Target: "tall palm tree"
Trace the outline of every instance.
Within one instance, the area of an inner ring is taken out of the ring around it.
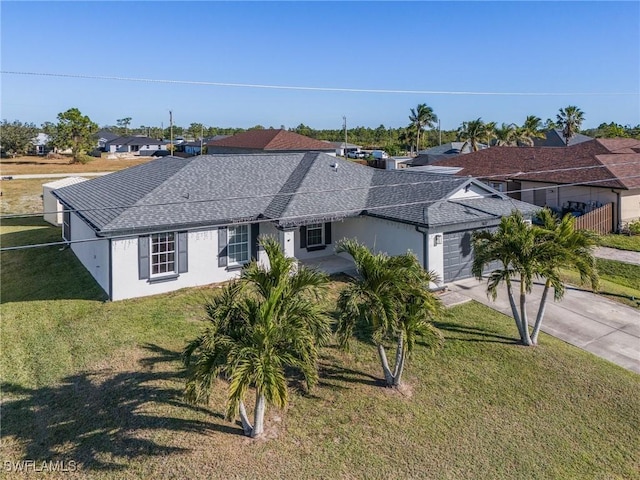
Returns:
[[[538,215],[541,224],[541,228],[546,236],[543,240],[549,243],[552,258],[543,265],[544,269],[541,273],[545,280],[545,284],[531,338],[533,344],[537,344],[537,340],[545,312],[548,293],[550,288],[554,287],[554,300],[558,301],[563,298],[565,291],[564,285],[560,280],[559,268],[573,268],[577,270],[583,283],[589,282],[593,290],[597,289],[599,283],[595,259],[593,255],[593,249],[597,243],[597,235],[587,230],[575,230],[575,218],[568,213],[560,220],[550,209],[545,208]]]
[[[516,142],[516,127],[512,124],[508,124],[502,123],[500,127],[496,128],[495,131],[496,146],[514,146]]]
[[[286,372],[291,368],[301,372],[310,389],[318,379],[317,368],[318,350],[330,337],[330,320],[318,305],[317,295],[327,283],[326,275],[301,267],[294,269],[295,260],[284,256],[278,243],[274,238],[266,237],[260,240],[269,258],[270,269],[265,268],[254,261],[244,268],[240,279],[225,286],[220,293],[206,304],[208,326],[204,332],[185,347],[182,357],[189,369],[186,391],[187,400],[194,403],[208,401],[214,381],[220,377],[228,383],[226,418],[230,421],[239,414],[245,435],[255,437],[263,433],[265,408],[267,403],[283,408],[288,400]],[[255,403],[253,424],[249,419],[244,402],[250,388],[255,390]]]
[[[560,109],[557,115],[557,122],[562,131],[567,147],[570,140],[575,134],[579,132],[581,126],[584,120],[584,113],[576,106],[569,106]]]
[[[416,109],[410,108],[411,113],[409,117],[411,127],[415,128],[416,132],[416,153],[418,153],[420,149],[420,133],[427,127],[433,128],[438,120],[432,108],[423,103],[418,105]]]
[[[533,115],[526,116],[526,119],[522,126],[516,129],[516,135],[518,143],[528,146],[534,146],[534,138],[545,138],[545,135],[542,131],[542,122],[540,118]]]
[[[516,211],[503,219],[495,232],[482,231],[474,232],[473,238],[474,256],[472,272],[478,279],[482,279],[484,268],[492,262],[498,261],[502,266],[491,273],[487,285],[487,292],[494,301],[497,296],[497,289],[501,283],[505,283],[512,312],[522,343],[527,346],[536,345],[544,314],[549,289],[553,287],[555,300],[560,300],[564,294],[564,287],[558,270],[563,267],[576,267],[584,279],[589,279],[593,285],[597,286],[597,275],[595,271],[595,262],[591,253],[593,238],[590,234],[580,231],[575,231],[573,218],[569,215],[558,223],[551,213],[543,211],[539,215],[543,222],[543,227],[533,226],[528,223],[520,212]],[[526,307],[526,296],[531,293],[535,279],[544,279],[545,285],[532,333],[530,331]],[[512,280],[519,281],[520,295],[518,308],[514,296]]]
[[[492,146],[491,145],[492,140],[496,139],[497,122],[487,122],[485,125],[485,140],[488,147]]]
[[[339,318],[337,331],[339,340],[343,346],[347,345],[358,323],[365,322],[371,329],[371,338],[376,345],[387,387],[398,387],[401,383],[402,375],[406,361],[412,350],[418,335],[426,335],[427,344],[437,346],[441,340],[440,334],[430,322],[442,314],[443,308],[439,299],[428,290],[429,283],[436,280],[435,274],[427,272],[423,269],[414,255],[409,253],[391,257],[384,254],[374,254],[365,246],[354,240],[342,240],[337,247],[337,253],[345,252],[353,257],[359,276],[341,292],[338,301]],[[384,344],[389,341],[396,342],[396,357],[393,371],[389,365]]]
[[[460,150],[464,150],[467,146],[471,146],[472,151],[479,151],[479,145],[486,137],[486,125],[479,117],[478,119],[462,123],[457,132],[457,137],[459,141],[463,141],[465,142]]]

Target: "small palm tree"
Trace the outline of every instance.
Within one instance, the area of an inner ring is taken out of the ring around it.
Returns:
[[[533,115],[526,116],[526,119],[522,126],[516,129],[516,135],[518,143],[527,146],[534,146],[534,138],[544,138],[545,134],[541,130],[542,126],[542,122],[540,118]]]
[[[341,345],[347,346],[356,326],[360,322],[367,323],[371,329],[371,338],[376,345],[387,387],[398,387],[401,383],[402,375],[406,361],[412,350],[418,335],[426,335],[427,344],[437,346],[441,341],[441,335],[430,322],[442,315],[443,308],[439,299],[428,290],[429,283],[437,280],[435,275],[424,270],[414,255],[409,253],[391,257],[384,254],[374,254],[365,246],[354,240],[342,240],[337,247],[337,253],[345,252],[353,257],[359,276],[342,291],[338,300],[339,319],[337,332]],[[396,359],[393,371],[389,365],[384,345],[386,341],[396,341]]]
[[[557,118],[557,122],[562,131],[567,147],[570,140],[575,134],[579,132],[581,126],[584,120],[584,113],[576,106],[569,106],[560,109]]]
[[[415,128],[416,132],[416,153],[418,153],[420,149],[420,133],[427,127],[433,128],[437,121],[437,117],[434,112],[433,109],[425,104],[419,104],[416,109],[410,109],[411,113],[409,117],[411,127]]]
[[[487,122],[485,125],[485,140],[488,147],[492,146],[491,145],[492,140],[496,139],[497,122]]]
[[[502,123],[501,127],[495,129],[496,146],[514,146],[516,143],[516,127],[512,124],[508,124]]]
[[[216,379],[221,378],[228,383],[226,419],[231,420],[239,414],[245,435],[255,437],[263,434],[266,403],[282,408],[287,405],[288,398],[286,368],[300,371],[310,389],[318,379],[317,368],[318,348],[330,339],[330,320],[318,305],[317,294],[328,282],[326,275],[302,267],[294,269],[294,259],[285,257],[278,242],[272,238],[266,237],[260,240],[269,258],[269,270],[254,261],[244,268],[240,280],[230,283],[205,306],[209,325],[203,333],[187,345],[183,353],[185,364],[190,367],[186,388],[186,399],[192,403],[207,402]],[[249,420],[244,403],[247,393],[253,387],[256,397],[253,423]]]
[[[457,132],[457,137],[459,141],[464,141],[461,151],[470,145],[473,152],[479,150],[479,145],[486,137],[486,125],[479,117],[478,119],[462,123]]]

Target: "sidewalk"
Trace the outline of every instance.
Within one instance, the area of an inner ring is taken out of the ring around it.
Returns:
[[[610,361],[629,370],[640,373],[640,311],[587,292],[569,287],[562,302],[555,302],[550,294],[542,327],[544,332]],[[449,284],[449,291],[441,297],[446,306],[457,304],[469,299],[475,300],[508,316],[512,317],[505,286],[501,287],[495,302],[490,301],[486,294],[486,281],[481,282],[472,278]],[[532,293],[527,296],[527,309],[530,319],[535,319],[543,287],[535,284]],[[518,336],[514,322],[514,337]],[[520,290],[516,281],[515,289]]]
[[[594,252],[594,257],[610,260],[616,260],[621,262],[635,264],[640,266],[640,252],[629,251],[617,249],[606,247],[597,247]]]

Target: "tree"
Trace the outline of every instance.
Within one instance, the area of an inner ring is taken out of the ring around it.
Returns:
[[[117,125],[119,129],[119,133],[122,135],[128,135],[128,128],[131,123],[132,119],[131,117],[126,117],[121,119],[117,119]]]
[[[457,130],[457,137],[459,141],[463,141],[465,142],[461,149],[462,150],[470,145],[473,152],[479,150],[479,145],[486,137],[486,125],[479,117],[478,119],[462,123],[461,127]]]
[[[199,123],[191,123],[187,130],[187,135],[192,139],[199,139],[203,138],[204,128],[203,124]]]
[[[491,145],[492,140],[496,138],[497,123],[495,122],[487,122],[485,125],[485,140],[488,147]]]
[[[92,135],[97,131],[98,127],[89,117],[84,115],[76,108],[72,108],[62,113],[57,114],[58,123],[50,129],[51,140],[51,144],[55,147],[62,150],[70,148],[76,158],[95,147],[95,142]]]
[[[558,125],[562,130],[565,141],[565,145],[567,145],[572,137],[579,132],[581,126],[584,120],[584,113],[576,106],[569,106],[560,109],[557,118]]]
[[[499,262],[502,266],[490,273],[487,285],[487,293],[494,301],[497,297],[497,289],[502,282],[506,285],[508,297],[514,319],[522,343],[527,346],[536,345],[544,314],[548,290],[553,287],[556,301],[564,296],[564,288],[559,273],[559,268],[571,266],[578,268],[582,277],[596,281],[595,262],[591,254],[592,242],[591,237],[583,231],[574,231],[574,220],[569,214],[559,223],[549,220],[550,213],[543,211],[540,215],[544,223],[543,227],[531,225],[525,220],[521,212],[516,211],[507,217],[503,217],[496,232],[476,231],[473,235],[474,260],[471,272],[481,280],[485,269],[491,262]],[[532,334],[530,330],[526,307],[527,294],[531,293],[535,279],[542,279],[546,282]],[[513,280],[518,280],[520,292],[518,309],[513,292]]]
[[[512,124],[508,124],[502,123],[500,127],[496,128],[495,131],[496,146],[514,146],[516,143],[516,127]]]
[[[438,330],[431,324],[431,320],[441,316],[443,308],[439,299],[428,290],[429,283],[436,280],[435,274],[426,272],[412,253],[391,257],[384,254],[374,254],[365,246],[354,240],[343,240],[338,243],[336,251],[348,253],[354,260],[358,273],[358,278],[353,280],[340,294],[338,301],[339,318],[337,332],[341,345],[346,347],[358,323],[366,323],[370,327],[372,340],[376,345],[387,387],[398,387],[401,383],[402,376],[406,361],[412,350],[418,335],[426,335],[429,344],[435,346],[441,342],[441,336]],[[384,344],[388,341],[394,341],[396,345],[396,356],[393,372],[389,365]]]
[[[518,143],[527,146],[534,146],[534,138],[545,138],[545,134],[541,131],[542,127],[542,122],[540,118],[533,115],[526,116],[526,119],[522,126],[516,129],[516,137]]]
[[[327,342],[331,335],[329,319],[318,304],[318,294],[328,282],[326,275],[302,267],[294,268],[295,259],[285,257],[278,242],[274,238],[264,237],[260,242],[268,256],[270,268],[266,268],[253,261],[243,269],[241,279],[225,286],[220,293],[206,304],[208,327],[202,334],[187,345],[183,353],[183,359],[189,368],[186,389],[186,399],[193,403],[208,401],[215,380],[220,377],[228,383],[226,418],[230,421],[239,414],[245,436],[258,437],[263,433],[266,403],[282,408],[288,403],[287,375],[291,369],[301,373],[310,389],[318,379],[317,366],[318,348]],[[245,398],[250,388],[255,390],[255,403],[253,424],[249,419],[245,406]]]
[[[416,153],[418,153],[420,149],[420,133],[427,127],[433,128],[438,120],[432,108],[423,103],[418,105],[415,109],[411,108],[409,118],[411,127],[415,128],[416,132]]]
[[[4,119],[0,126],[2,150],[6,153],[13,156],[26,154],[34,145],[33,143],[38,134],[38,130],[35,124],[31,123],[23,123],[17,120],[10,122]]]

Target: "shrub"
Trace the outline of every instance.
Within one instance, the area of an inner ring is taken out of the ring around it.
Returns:
[[[635,221],[630,222],[628,226],[630,234],[633,235],[640,235],[640,219]]]
[[[95,157],[82,153],[81,153],[75,156],[72,163],[75,163],[86,164],[96,159],[95,158]]]

